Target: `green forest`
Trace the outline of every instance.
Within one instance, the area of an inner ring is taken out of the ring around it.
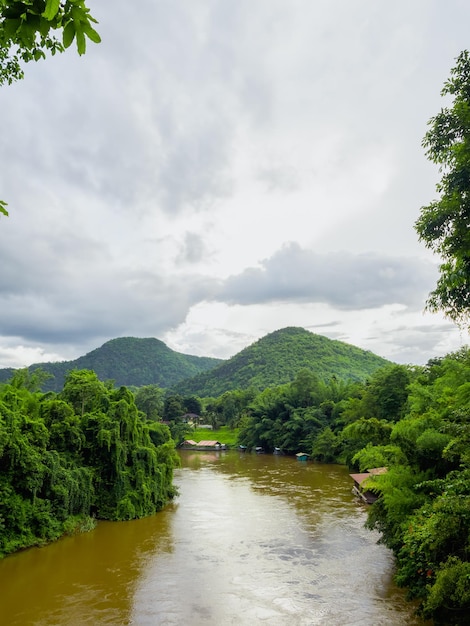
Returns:
[[[293,383],[260,393],[246,408],[240,420],[239,442],[249,447],[260,446],[271,452],[276,446],[289,453],[304,451],[315,461],[346,463],[352,470],[364,472],[375,467],[388,467],[388,472],[370,479],[368,488],[380,496],[368,509],[368,526],[381,532],[382,541],[396,556],[398,584],[408,589],[410,598],[420,599],[422,616],[459,624],[470,609],[470,433],[470,352],[466,349],[423,367],[390,366],[379,371],[366,383],[344,384],[332,379],[327,385],[308,372],[301,373]]]
[[[420,366],[387,363],[362,380],[322,376],[308,368],[299,370],[292,381],[257,389],[252,384],[215,395],[184,395],[154,384],[137,387],[116,386],[113,381],[101,381],[92,370],[71,370],[60,393],[40,390],[48,373],[40,370],[17,370],[9,381],[0,385],[0,552],[2,556],[29,546],[46,544],[68,533],[91,529],[98,519],[129,520],[157,512],[174,496],[173,471],[179,460],[174,448],[187,438],[196,437],[198,423],[208,424],[231,435],[222,443],[290,455],[303,451],[312,462],[345,464],[353,472],[363,472],[376,467],[386,467],[388,472],[370,478],[366,487],[379,497],[368,509],[368,526],[379,531],[383,543],[392,550],[396,558],[396,579],[420,605],[421,615],[444,624],[461,624],[470,607],[470,352],[467,348]],[[262,343],[257,359],[264,365],[274,353],[262,354]],[[292,354],[281,350],[276,357],[280,361],[276,371],[283,371],[282,354]]]
[[[0,385],[0,553],[4,555],[28,546],[44,544],[65,534],[91,528],[97,519],[126,520],[148,515],[160,510],[174,495],[172,472],[178,462],[175,447],[195,430],[187,420],[188,413],[215,427],[228,429],[235,444],[271,452],[278,448],[283,454],[307,453],[313,462],[346,464],[351,470],[363,472],[375,467],[388,467],[387,473],[371,478],[367,487],[380,497],[368,509],[368,526],[379,530],[382,542],[394,552],[397,566],[396,581],[408,589],[410,598],[419,599],[422,616],[455,625],[470,608],[470,378],[470,349],[464,349],[422,366],[387,364],[365,381],[323,380],[310,370],[301,370],[292,382],[258,391],[251,388],[228,391],[216,397],[181,396],[154,385],[131,389],[101,382],[93,371],[79,370],[70,373],[61,393],[38,391],[42,373],[19,370],[9,382]]]
[[[85,369],[94,371],[101,380],[113,380],[116,386],[137,386],[156,384],[162,387],[172,387],[182,380],[214,367],[220,363],[220,359],[187,355],[172,350],[163,342],[155,338],[121,337],[108,341],[100,347],[72,361],[51,362],[29,365],[28,370],[32,372],[39,369],[51,375],[42,379],[41,391],[60,391],[63,387],[67,374],[71,371]],[[0,382],[7,382],[14,372],[11,368],[0,369]]]
[[[129,388],[114,380],[101,380],[92,363],[70,368],[59,388],[46,391],[47,373],[35,368],[8,372],[9,379],[0,383],[0,557],[31,546],[43,545],[64,535],[93,528],[97,520],[128,520],[150,515],[162,509],[175,495],[173,472],[179,461],[175,447],[192,432],[188,414],[216,427],[225,427],[237,433],[236,445],[290,454],[304,451],[313,462],[345,464],[352,471],[362,472],[379,467],[387,470],[367,480],[366,488],[378,497],[367,509],[367,526],[380,532],[381,541],[395,554],[397,583],[408,590],[409,598],[418,601],[421,615],[437,624],[468,625],[470,608],[470,348],[465,348],[421,366],[387,363],[369,353],[358,371],[358,354],[352,347],[346,355],[331,343],[319,341],[313,357],[304,362],[292,348],[311,347],[303,335],[291,331],[281,360],[272,357],[278,335],[238,355],[238,362],[218,365],[215,377],[205,371],[214,368],[215,361],[169,354],[168,371],[172,384],[163,389],[151,370],[145,382],[132,377]],[[470,322],[470,55],[466,50],[460,54],[441,93],[450,104],[431,119],[423,143],[428,159],[439,166],[442,176],[437,188],[439,198],[422,208],[415,226],[419,239],[440,258],[439,280],[426,305],[429,311],[440,311],[467,332]],[[96,22],[83,2],[61,3],[48,0],[40,3],[2,2],[0,36],[0,85],[23,77],[22,64],[68,48],[75,41],[79,55],[85,52],[87,39],[98,44],[100,37],[91,25]],[[131,360],[125,365],[113,354],[114,344],[101,366],[116,361],[123,375],[134,374]],[[185,378],[179,374],[182,365],[193,380],[177,386]],[[0,199],[0,213],[7,216],[6,203]],[[109,369],[103,378],[113,377]]]
[[[172,482],[174,468],[178,461],[168,427],[156,422],[149,423],[136,406],[133,394],[126,387],[114,388],[99,381],[95,373],[87,370],[76,370],[69,375],[60,394],[39,392],[40,373],[29,374],[26,370],[19,370],[9,383],[0,384],[0,556],[34,545],[41,545],[69,533],[92,528],[98,519],[127,520],[152,514],[161,509],[175,494]]]
[[[180,382],[173,386],[174,390],[182,394],[213,395],[218,396],[227,391],[250,387],[259,391],[269,387],[292,381],[300,370],[305,368],[315,373],[324,380],[334,376],[340,379],[355,380],[364,380],[376,370],[389,362],[373,353],[341,341],[333,340],[298,327],[287,327],[268,334],[244,349],[227,361]]]
[[[292,381],[302,368],[310,369],[326,380],[333,375],[339,378],[358,380],[363,380],[388,361],[380,356],[341,341],[333,340],[298,327],[287,327],[268,334],[225,361],[219,359],[182,354],[171,349],[163,342],[154,338],[123,337],[110,340],[100,347],[72,361],[52,362],[30,365],[27,369],[31,372],[41,369],[51,376],[42,378],[41,391],[61,391],[68,372],[82,369],[93,370],[101,380],[112,380],[116,386],[140,387],[154,384],[181,394],[213,395],[217,396],[226,391],[251,386],[258,390]],[[15,372],[10,368],[0,369],[0,382],[7,382]]]
[[[373,468],[387,467],[386,473],[368,479],[367,488],[379,497],[368,509],[368,526],[379,531],[383,543],[392,550],[396,558],[396,582],[408,590],[409,597],[419,601],[421,615],[444,624],[462,624],[470,609],[470,361],[470,349],[466,348],[442,358],[432,360],[424,366],[388,364],[363,381],[346,381],[333,377],[325,381],[308,369],[301,370],[292,382],[256,391],[252,387],[225,392],[218,397],[180,396],[149,385],[136,391],[136,405],[154,419],[167,421],[177,444],[200,433],[184,419],[187,413],[197,414],[202,422],[237,433],[236,444],[252,450],[260,446],[266,453],[279,452],[292,455],[302,451],[309,455],[310,462],[346,464],[352,472],[365,472]]]

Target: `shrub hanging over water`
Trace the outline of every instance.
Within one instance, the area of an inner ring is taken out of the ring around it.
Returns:
[[[161,509],[174,495],[173,472],[177,459],[169,429],[161,424],[148,423],[136,407],[133,394],[125,388],[113,389],[98,380],[93,371],[82,370],[70,372],[61,394],[43,394],[37,391],[34,381],[23,371],[18,371],[9,383],[0,386],[0,557],[22,548],[49,542],[77,527],[88,526],[90,518],[124,520],[150,515]]]

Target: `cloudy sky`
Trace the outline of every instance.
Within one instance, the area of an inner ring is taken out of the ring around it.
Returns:
[[[71,51],[27,67],[25,80],[0,90],[0,197],[9,203],[10,217],[0,217],[0,367],[21,367],[34,362],[77,358],[115,336],[157,337],[176,350],[190,354],[227,358],[271,331],[293,325],[370,350],[395,362],[420,364],[468,344],[468,337],[442,316],[423,313],[427,294],[435,287],[439,261],[418,240],[414,227],[420,208],[436,198],[437,167],[427,161],[421,143],[429,119],[445,104],[439,93],[460,51],[469,47],[470,4],[465,0],[396,0],[392,3],[370,0],[153,0],[101,2],[88,0],[92,13],[99,21],[100,45],[89,44],[85,57]]]

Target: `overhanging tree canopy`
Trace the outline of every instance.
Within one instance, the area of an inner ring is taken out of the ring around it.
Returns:
[[[84,0],[67,0],[63,3],[59,0],[0,0],[0,84],[9,83],[23,77],[21,62],[37,61],[45,57],[47,50],[53,54],[64,51],[75,39],[78,53],[82,55],[86,50],[86,37],[98,44],[101,38],[91,24],[97,21],[92,17]]]
[[[53,55],[57,52],[62,52],[76,40],[77,51],[81,56],[86,50],[86,37],[97,44],[102,40],[91,24],[98,22],[92,17],[84,0],[0,0],[0,85],[9,84],[24,77],[22,63],[45,58],[47,51]],[[0,200],[0,214],[8,215],[6,201]]]
[[[420,217],[414,225],[421,241],[441,257],[440,274],[436,288],[430,293],[427,303],[427,308],[432,311],[442,310],[447,317],[462,326],[469,327],[470,303],[470,54],[465,49],[457,58],[449,79],[444,85],[440,95],[444,97],[452,96],[452,105],[444,108],[429,121],[429,129],[423,140],[423,146],[429,159],[440,166],[442,177],[436,188],[440,197],[429,205],[421,208]]]

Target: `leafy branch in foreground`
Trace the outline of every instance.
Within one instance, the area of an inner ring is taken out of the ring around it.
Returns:
[[[84,0],[67,0],[63,3],[59,0],[0,0],[0,85],[10,84],[25,77],[21,64],[46,58],[47,51],[53,55],[70,47],[75,39],[79,56],[86,52],[86,37],[95,43],[100,43],[101,37],[92,25],[98,21],[93,18]],[[8,217],[7,202],[0,200],[0,213]]]
[[[75,38],[78,53],[82,56],[86,51],[86,37],[97,44],[102,40],[92,24],[98,22],[91,15],[84,0],[67,0],[63,3],[58,0],[0,0],[0,85],[20,79],[24,76],[21,64],[46,57],[46,51],[53,55],[57,52],[62,52],[71,45]]]
[[[456,66],[452,69],[450,78],[445,84],[441,92],[442,97],[452,96],[453,101],[452,106],[443,109],[429,121],[429,129],[423,140],[423,146],[429,159],[440,166],[442,177],[436,188],[440,195],[439,199],[422,208],[415,227],[421,241],[441,257],[440,274],[436,288],[430,293],[427,303],[427,308],[432,311],[443,311],[448,318],[462,326],[468,326],[470,306],[470,53],[464,50],[457,58]]]

